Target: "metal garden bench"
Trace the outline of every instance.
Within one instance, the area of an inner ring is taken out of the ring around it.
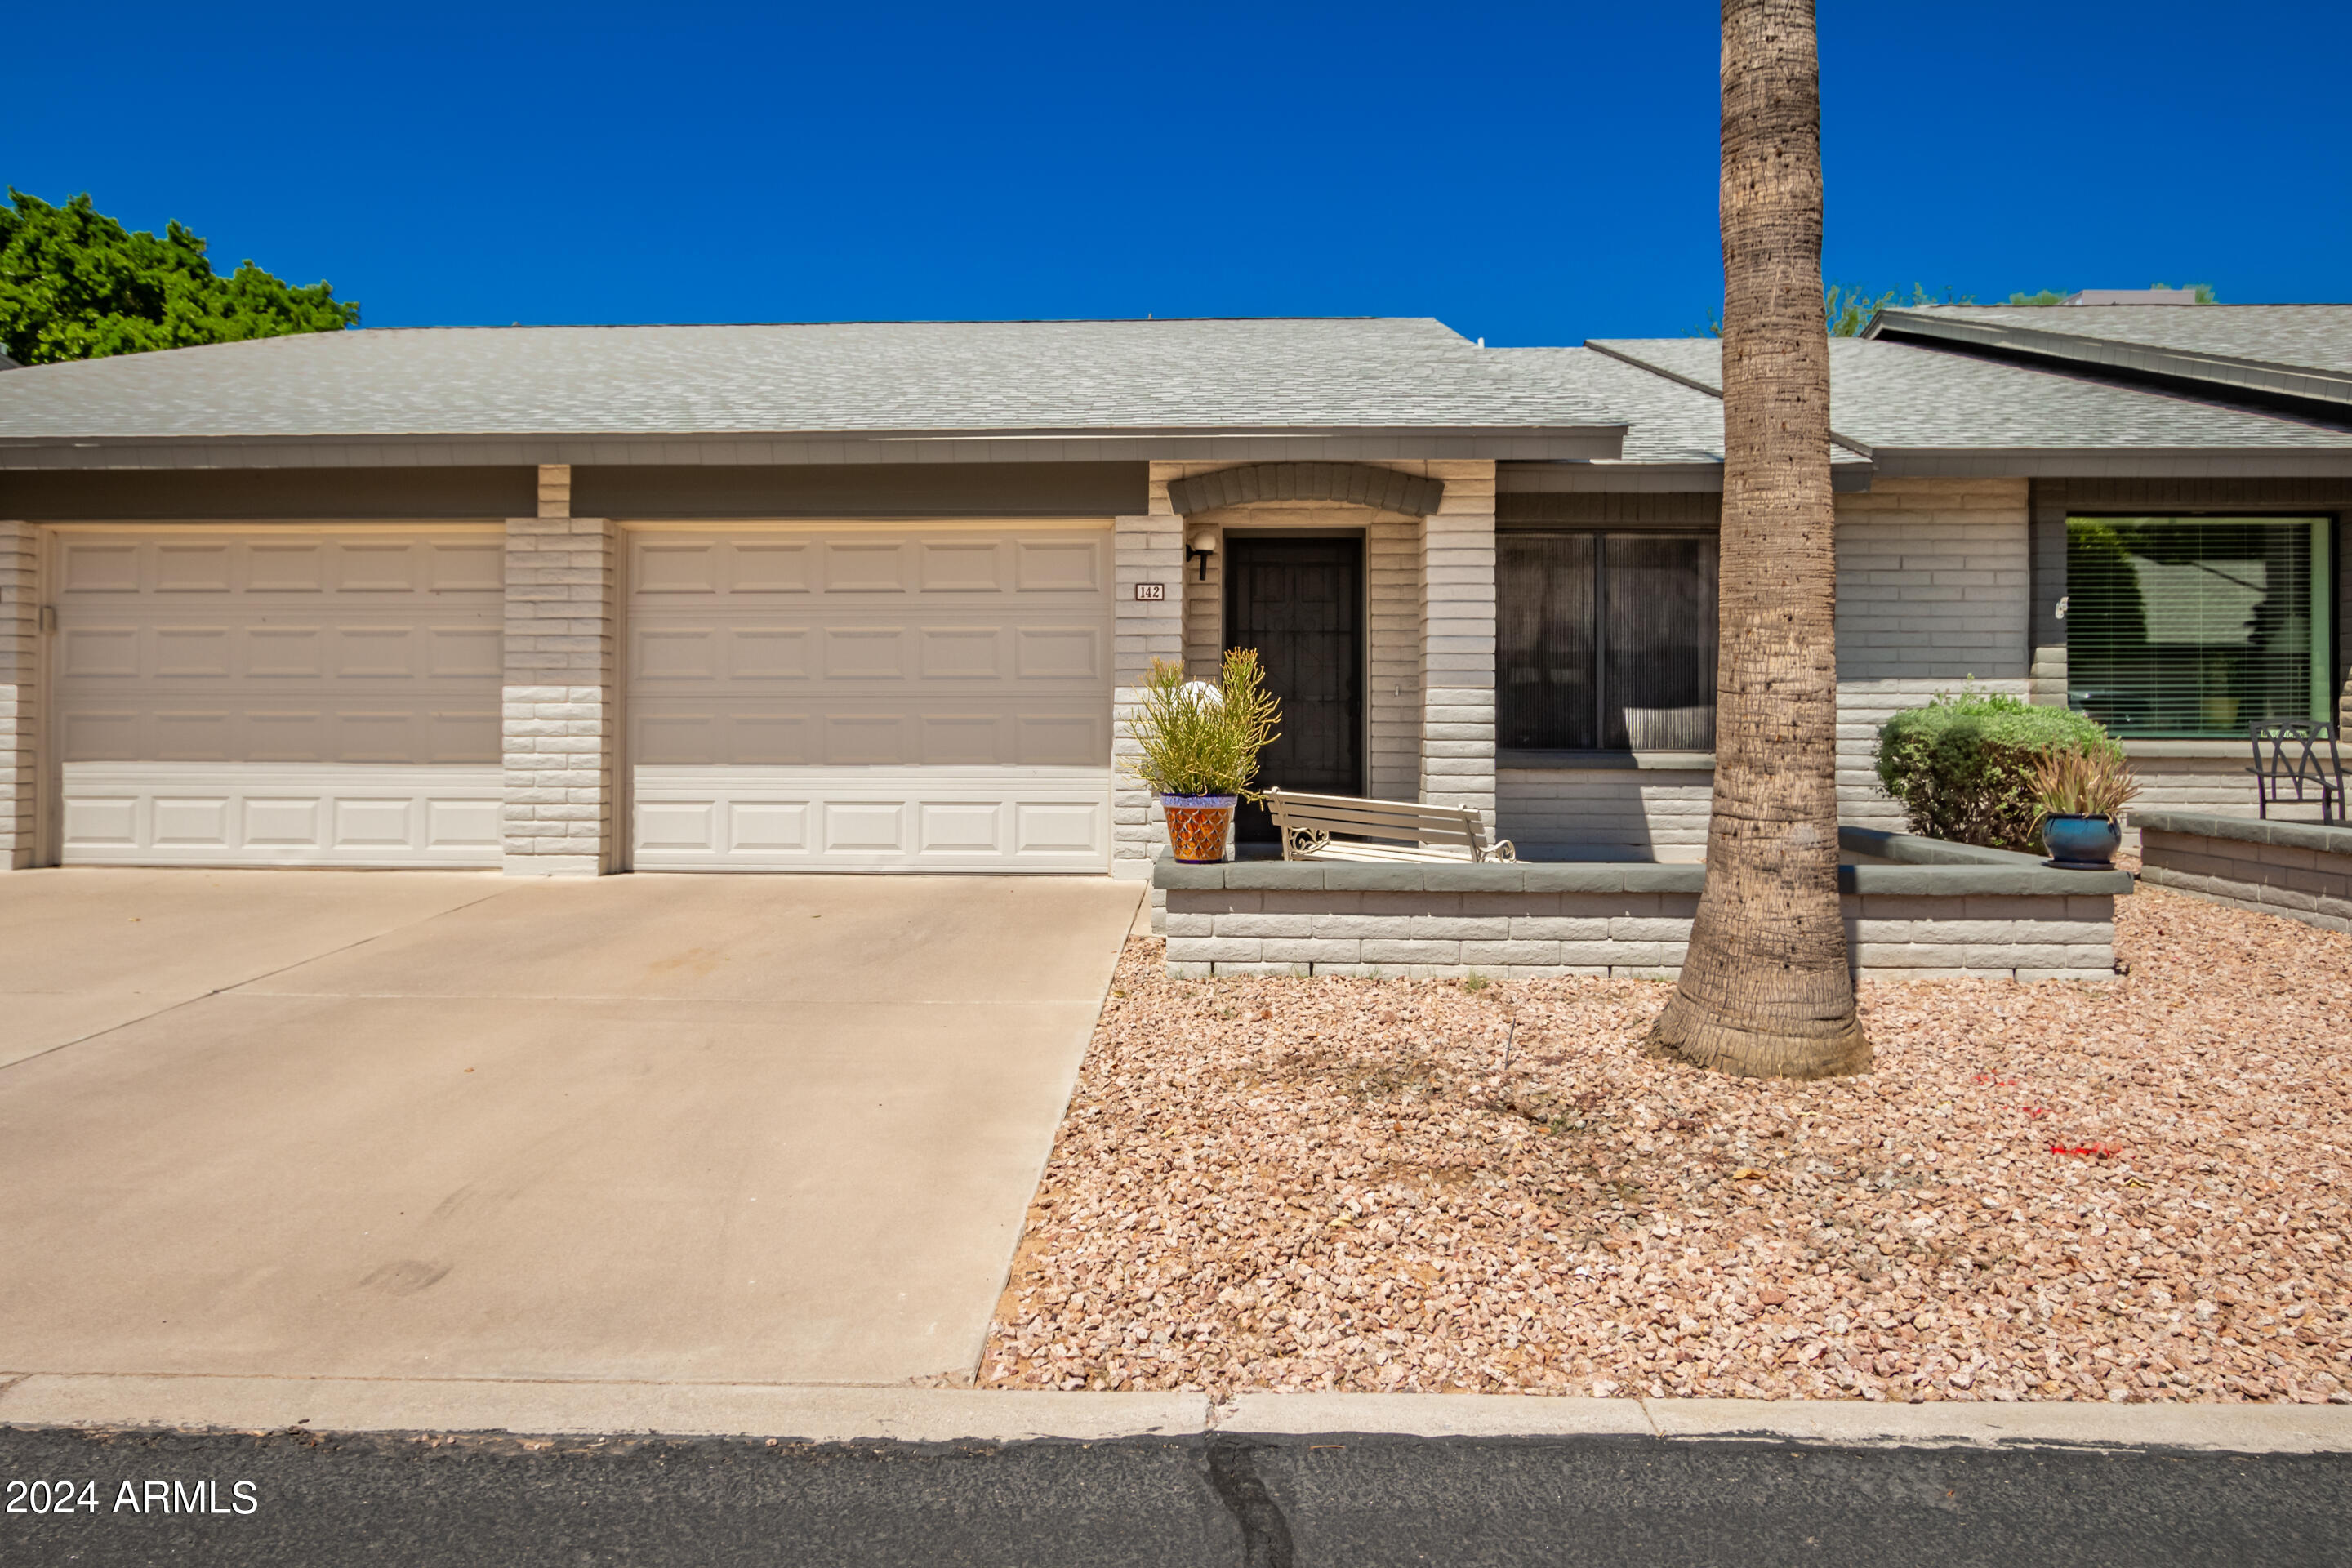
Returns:
[[[2306,788],[2315,792],[2323,823],[2331,823],[2347,816],[2346,781],[2333,725],[2323,721],[2256,722],[2252,731],[2254,765],[2247,771],[2254,775],[2258,795],[2258,816],[2266,819],[2270,805],[2285,803],[2284,791],[2291,786],[2294,804],[2307,804]]]
[[[1277,788],[1266,791],[1265,801],[1281,837],[1284,858],[1388,862],[1451,861],[1485,862],[1515,860],[1515,849],[1508,840],[1487,841],[1479,811],[1471,807],[1285,792]]]

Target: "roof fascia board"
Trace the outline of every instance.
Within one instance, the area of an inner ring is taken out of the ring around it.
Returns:
[[[1721,463],[1566,462],[1497,465],[1496,484],[1497,493],[1622,493],[1719,492],[1723,487]]]
[[[1876,473],[1885,478],[2053,478],[2149,479],[2198,478],[2328,478],[2352,476],[2352,448],[2326,449],[2264,447],[2215,448],[1906,448],[1880,447],[1875,454]]]
[[[2263,361],[2106,339],[2053,330],[1940,317],[1888,309],[1875,317],[1863,334],[1870,338],[1926,339],[2290,398],[2340,409],[2352,407],[2352,375]]]
[[[1621,455],[1626,426],[1471,428],[1401,427],[1275,431],[863,433],[837,436],[527,436],[254,438],[226,437],[0,439],[0,468],[126,468],[424,467],[532,465],[835,465],[1003,462],[1206,460],[1612,459]]]
[[[1607,463],[1506,464],[1497,466],[1497,493],[1718,493],[1724,489],[1721,463],[1622,462]],[[1832,472],[1833,493],[1862,493],[1870,489],[1874,472],[1872,462],[1833,462]]]
[[[1719,387],[1681,374],[1588,339],[1584,346],[1626,364],[1720,400],[1723,395]],[[1866,459],[1873,456],[1873,448],[1866,444],[1845,436],[1832,429],[1830,434],[1832,442]]]

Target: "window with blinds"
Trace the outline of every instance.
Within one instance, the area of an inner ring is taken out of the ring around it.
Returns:
[[[1497,535],[1498,744],[1510,750],[1712,750],[1715,721],[1717,542],[1712,535],[1586,531],[1507,531]]]
[[[2305,517],[2073,517],[2067,522],[2066,643],[2070,705],[2122,736],[2241,738],[2257,722],[2330,718],[2333,619],[2330,521]]]

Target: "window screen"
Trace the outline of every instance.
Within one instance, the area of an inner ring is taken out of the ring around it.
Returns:
[[[2313,518],[2069,518],[2066,630],[2070,704],[2121,736],[2242,737],[2255,722],[2329,718],[2332,621],[2329,522]]]
[[[1717,542],[1712,535],[1579,532],[1507,532],[1497,537],[1498,743],[1505,748],[1580,750],[1708,750],[1714,743]]]

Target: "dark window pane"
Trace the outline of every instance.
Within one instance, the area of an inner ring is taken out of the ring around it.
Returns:
[[[1709,536],[1609,534],[1604,537],[1605,637],[1604,727],[1601,746],[1612,750],[1711,750],[1715,742],[1717,541]]]
[[[1497,538],[1497,627],[1498,744],[1507,748],[1591,750],[1599,746],[1594,682],[1596,535],[1504,533]]]
[[[2327,717],[2331,609],[2325,567],[2328,543],[2326,522],[2312,519],[2074,518],[2068,521],[2067,645],[2070,704],[2121,735],[2238,737],[2257,722]]]

